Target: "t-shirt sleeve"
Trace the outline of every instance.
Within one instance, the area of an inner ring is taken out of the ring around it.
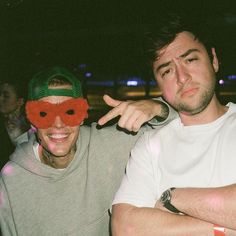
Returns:
[[[129,160],[126,168],[126,172],[119,189],[116,194],[112,204],[125,203],[133,205],[139,207],[154,207],[156,203],[157,199],[157,172],[155,167],[157,164],[157,160],[156,156],[158,155],[158,144],[156,144],[156,151],[154,157],[150,149],[149,137],[148,132],[140,137],[135,146],[131,152],[131,156]]]

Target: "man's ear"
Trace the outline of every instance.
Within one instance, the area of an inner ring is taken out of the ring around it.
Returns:
[[[219,70],[219,61],[216,54],[215,48],[213,48],[211,49],[213,58],[212,63],[215,73],[216,72],[220,71]]]

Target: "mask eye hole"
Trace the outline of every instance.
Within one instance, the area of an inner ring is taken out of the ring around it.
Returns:
[[[42,111],[42,112],[39,113],[41,117],[45,117],[47,114],[47,113]]]
[[[70,115],[74,115],[75,113],[76,112],[72,109],[70,109],[66,111],[66,114]]]

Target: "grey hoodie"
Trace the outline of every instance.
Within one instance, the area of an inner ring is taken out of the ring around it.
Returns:
[[[63,170],[58,170],[39,162],[34,156],[33,145],[36,137],[32,137],[29,142],[19,145],[11,157],[11,161],[3,168],[0,183],[0,222],[3,235],[40,236],[80,235],[83,236],[104,236],[109,235],[109,215],[108,211],[114,195],[121,181],[125,168],[126,163],[129,157],[130,150],[144,129],[136,135],[127,134],[118,130],[114,127],[109,127],[98,130],[94,123],[91,127],[81,126],[77,146],[75,157],[68,167]]]
[[[63,236],[67,235],[72,236],[110,236],[109,211],[114,195],[120,184],[131,149],[138,138],[145,130],[149,130],[150,126],[143,127],[136,135],[128,134],[118,130],[113,126],[97,130],[95,122],[91,127],[81,126],[75,156],[69,166],[63,170],[55,169],[40,162],[34,156],[33,146],[36,141],[34,134],[29,141],[18,146],[8,162],[2,170],[0,181],[0,224],[3,236]],[[150,122],[158,128],[172,120],[176,117],[176,113],[173,109],[169,108],[169,116],[164,122],[158,123],[155,119]]]

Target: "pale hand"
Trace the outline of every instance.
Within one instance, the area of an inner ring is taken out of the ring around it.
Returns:
[[[150,99],[151,100],[146,100],[132,101],[130,100],[126,101],[122,101],[114,99],[108,95],[104,95],[103,98],[105,102],[108,106],[113,107],[113,109],[111,110],[97,121],[99,125],[104,125],[104,124],[118,116],[120,116],[118,123],[119,126],[129,131],[137,132],[144,123],[147,122],[160,113],[161,108],[160,104]]]

